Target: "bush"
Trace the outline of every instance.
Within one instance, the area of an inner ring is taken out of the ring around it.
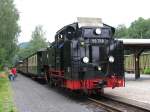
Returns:
[[[1,64],[0,66],[0,71],[4,70],[3,69],[3,66]]]
[[[144,70],[144,74],[150,74],[150,68],[145,68]]]

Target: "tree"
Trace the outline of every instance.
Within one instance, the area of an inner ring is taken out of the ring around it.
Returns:
[[[144,19],[140,17],[139,19],[134,21],[135,22],[132,22],[130,27],[129,28],[129,33],[130,37],[135,38],[150,38],[150,19]]]
[[[20,60],[24,59],[25,58],[30,55],[30,51],[29,53],[30,50],[28,46],[27,48],[19,48],[17,55],[18,59],[14,60],[17,62]]]
[[[120,38],[128,38],[129,34],[128,36],[128,30],[125,25],[120,25],[116,28],[115,37]]]
[[[36,26],[34,31],[32,33],[32,38],[29,44],[31,54],[32,53],[33,53],[38,50],[42,48],[44,48],[48,46],[47,41],[46,43],[46,38],[43,36],[45,36],[45,32],[43,31],[42,26]]]
[[[4,64],[13,62],[12,61],[12,57],[15,55],[17,48],[17,44],[16,46],[17,40],[17,38],[19,34],[20,30],[20,29],[17,22],[18,22],[19,16],[19,14],[13,2],[13,0],[0,0],[0,64]]]
[[[133,22],[131,24],[128,29],[127,27],[126,29],[125,25],[119,25],[116,30],[115,36],[119,38],[150,38],[150,19],[144,19],[140,17],[141,18],[139,18]]]
[[[6,50],[4,48],[0,48],[0,60],[1,64],[3,64],[7,61],[5,59],[6,57]]]
[[[47,44],[45,37],[45,34],[42,28],[42,26],[36,26],[34,31],[32,33],[32,37],[27,48],[20,48],[19,53],[18,51],[18,56],[22,59],[34,53],[38,50],[42,48],[46,48],[48,46],[48,42]]]

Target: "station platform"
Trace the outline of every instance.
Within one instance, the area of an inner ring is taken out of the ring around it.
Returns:
[[[142,74],[144,75],[141,74],[141,78],[140,79],[136,79],[135,81],[135,74],[127,74],[126,72],[125,76],[126,78],[126,82],[125,87],[117,88],[111,89],[113,88],[106,88],[105,87],[104,92],[106,95],[110,95],[113,96],[117,98],[117,97],[121,99],[121,98],[130,100],[134,102],[135,103],[139,102],[139,104],[142,103],[140,104],[148,105],[150,108],[150,75],[146,75]]]

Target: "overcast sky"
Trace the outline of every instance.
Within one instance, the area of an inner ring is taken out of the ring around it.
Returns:
[[[21,31],[22,31],[19,38],[18,37],[19,43],[29,41],[31,38],[32,31],[34,30],[35,26],[39,25],[43,25],[43,29],[45,30],[46,34],[47,41],[53,42],[54,38],[55,32],[61,28],[65,25],[75,22],[77,17],[98,17],[103,19],[101,20],[105,23],[115,27],[119,24],[124,24],[127,26],[129,26],[131,22],[140,17],[147,18],[145,19],[150,18],[150,0],[15,0],[16,7],[19,11],[20,13],[20,17],[19,24],[21,27]]]

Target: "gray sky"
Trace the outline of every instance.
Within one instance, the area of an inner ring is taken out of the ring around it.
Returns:
[[[55,32],[61,28],[65,25],[75,22],[77,17],[98,17],[103,19],[101,20],[105,23],[115,27],[119,24],[124,24],[128,26],[130,25],[130,23],[139,17],[148,18],[150,18],[150,0],[15,0],[15,2],[16,6],[20,13],[20,17],[19,24],[21,27],[22,32],[21,33],[19,39],[18,37],[19,42],[25,42],[30,40],[32,32],[37,25],[43,25],[43,29],[44,29],[46,33],[46,37],[48,41],[52,42],[54,39]]]

